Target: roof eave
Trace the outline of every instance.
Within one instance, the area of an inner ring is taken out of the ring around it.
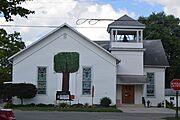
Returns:
[[[171,66],[167,65],[144,65],[144,67],[157,68],[167,68]]]
[[[110,31],[110,29],[115,28],[121,28],[124,29],[122,28],[129,29],[145,29],[145,26],[144,25],[136,26],[123,26],[113,25],[109,25],[107,29],[108,34]]]

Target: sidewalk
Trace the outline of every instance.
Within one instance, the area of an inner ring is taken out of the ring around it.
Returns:
[[[153,107],[147,108],[140,106],[124,106],[117,108],[121,110],[125,113],[162,113],[171,114],[175,114],[175,110],[170,109],[166,108],[161,108]]]

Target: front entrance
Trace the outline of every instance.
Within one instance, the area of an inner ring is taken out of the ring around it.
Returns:
[[[134,85],[122,85],[122,103],[125,104],[134,104]]]

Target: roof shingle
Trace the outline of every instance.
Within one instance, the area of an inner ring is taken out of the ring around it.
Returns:
[[[149,66],[164,66],[168,67],[169,65],[167,58],[165,54],[165,53],[161,40],[144,40],[143,45],[145,50],[144,55],[144,65]],[[111,42],[107,41],[93,41],[98,44],[105,49],[109,51],[109,43]]]

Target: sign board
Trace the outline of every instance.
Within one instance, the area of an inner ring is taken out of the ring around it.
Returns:
[[[57,91],[56,94],[56,100],[70,100],[70,92]]]
[[[173,79],[170,84],[172,89],[175,90],[176,90],[176,113],[175,117],[178,118],[178,90],[180,90],[180,79]]]
[[[180,79],[173,79],[170,84],[172,89],[175,90],[180,90]]]

